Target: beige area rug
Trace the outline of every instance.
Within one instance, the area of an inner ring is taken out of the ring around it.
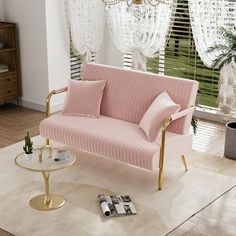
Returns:
[[[22,151],[22,142],[0,150],[0,227],[18,236],[91,236],[107,236],[139,235],[160,236],[165,235],[230,188],[236,184],[236,162],[230,160],[207,156],[193,151],[189,158],[189,171],[185,174],[180,160],[172,163],[166,164],[165,171],[164,187],[162,191],[155,191],[157,175],[152,173],[80,152],[77,162],[72,167],[52,173],[51,178],[51,190],[66,197],[67,201],[63,208],[48,212],[37,211],[29,207],[29,200],[34,196],[43,192],[43,179],[41,174],[28,171],[15,166],[14,159],[17,154]],[[121,195],[126,194],[130,195],[138,212],[138,215],[116,218],[104,218],[97,201],[97,193]],[[42,138],[35,136],[34,141],[35,147],[43,144]]]

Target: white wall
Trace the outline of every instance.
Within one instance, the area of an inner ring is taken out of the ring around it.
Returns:
[[[67,85],[68,81],[70,78],[70,61],[69,40],[66,22],[65,17],[64,4],[64,0],[46,0],[45,3],[46,16],[47,46],[48,75],[49,89],[50,90],[63,87]],[[52,100],[52,105],[55,107],[54,110],[58,110],[63,102],[65,93],[60,95],[55,96]]]
[[[39,110],[45,110],[45,102],[48,92],[54,89],[62,87],[66,85],[70,75],[69,46],[68,34],[66,31],[66,26],[64,14],[64,7],[63,0],[52,0],[48,1],[40,0],[20,0],[20,7],[19,4],[19,0],[3,0],[3,4],[5,19],[6,21],[17,22],[19,33],[20,49],[21,71],[22,77],[21,81],[22,87],[22,105]],[[52,99],[53,110],[57,110],[61,107],[64,97],[62,94]]]
[[[0,21],[3,21],[4,17],[3,8],[3,0],[0,0]]]
[[[40,0],[21,0],[19,5],[19,0],[3,0],[3,4],[5,20],[11,22],[17,22],[19,34],[20,52],[21,74],[22,78],[21,82],[22,86],[22,103],[23,105],[42,110],[49,89],[48,80],[47,53],[46,21],[44,1]]]

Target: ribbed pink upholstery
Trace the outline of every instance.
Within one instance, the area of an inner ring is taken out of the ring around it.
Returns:
[[[63,143],[80,150],[90,152],[122,162],[133,165],[150,170],[154,170],[158,168],[159,156],[159,145],[157,144],[148,142],[144,133],[138,124],[128,122],[103,116],[99,118],[95,118],[75,116],[64,116],[60,114],[56,114],[42,121],[40,125],[40,134],[44,137]],[[179,135],[167,132],[167,146],[165,159],[175,158],[190,150],[191,150],[191,135]]]
[[[150,73],[116,68],[97,64],[85,64],[84,69],[83,80],[107,80],[102,102],[101,107],[101,114],[105,116],[116,118],[138,124],[140,121],[143,115],[156,97],[163,91],[167,91],[174,102],[181,105],[181,110],[183,110],[194,105],[198,86],[198,82],[190,80],[188,80],[172,77],[158,75]],[[169,131],[181,134],[185,134],[189,132],[191,116],[190,115],[174,122],[168,129]]]

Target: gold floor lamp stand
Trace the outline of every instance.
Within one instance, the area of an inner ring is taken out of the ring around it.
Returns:
[[[42,172],[45,182],[45,194],[41,194],[34,197],[30,200],[29,205],[33,208],[39,210],[46,211],[56,209],[61,207],[65,204],[65,200],[62,196],[55,194],[50,194],[49,191],[49,181],[50,171],[45,171],[43,172]]]

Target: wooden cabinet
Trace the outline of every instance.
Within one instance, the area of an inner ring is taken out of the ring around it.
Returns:
[[[19,84],[20,79],[19,66],[19,59],[18,48],[17,35],[16,24],[12,23],[4,22],[0,22],[0,105],[7,101],[16,100],[18,101],[20,93],[19,92]]]

